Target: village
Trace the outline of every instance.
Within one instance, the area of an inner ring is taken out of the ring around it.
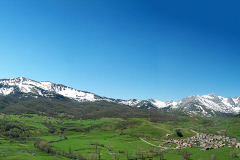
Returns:
[[[240,148],[240,143],[234,138],[225,137],[224,135],[220,136],[221,135],[209,135],[202,133],[197,133],[197,135],[190,138],[182,139],[174,139],[164,140],[165,144],[173,144],[173,143],[177,144],[176,148],[174,149],[190,148],[194,147],[192,146],[196,146],[198,147],[202,150],[219,149],[217,148],[223,147],[236,148]],[[165,145],[163,144],[159,144],[160,147],[162,147]]]

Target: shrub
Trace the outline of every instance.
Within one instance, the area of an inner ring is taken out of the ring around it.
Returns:
[[[179,137],[183,137],[182,133],[181,132],[179,128],[178,130],[177,128],[176,133]]]

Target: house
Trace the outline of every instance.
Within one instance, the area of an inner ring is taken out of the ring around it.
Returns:
[[[237,143],[236,148],[240,148],[240,143]]]
[[[189,144],[188,147],[191,148],[193,147]]]
[[[182,141],[178,141],[178,144],[181,145],[184,143]]]
[[[178,143],[180,141],[178,140],[174,140],[174,143]]]
[[[184,146],[188,146],[188,143],[184,142],[186,143],[181,144]]]
[[[232,143],[232,145],[236,145],[236,140],[233,140]]]

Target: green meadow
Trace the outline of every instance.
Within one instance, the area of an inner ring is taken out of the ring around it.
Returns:
[[[1,135],[0,140],[0,159],[50,159],[87,159],[92,160],[96,159],[107,160],[123,160],[121,159],[156,160],[160,159],[169,160],[178,160],[186,159],[183,155],[183,150],[190,155],[186,158],[193,160],[209,160],[214,153],[219,160],[234,159],[240,154],[239,150],[226,147],[218,149],[213,149],[208,151],[200,150],[199,147],[194,146],[190,148],[176,150],[176,144],[165,144],[163,140],[174,139],[185,139],[196,135],[191,129],[201,131],[212,133],[226,128],[229,130],[224,134],[239,139],[239,118],[205,120],[198,117],[185,116],[181,117],[179,121],[151,122],[147,119],[141,118],[130,118],[126,119],[118,118],[104,118],[84,120],[75,120],[60,118],[55,118],[33,114],[19,115],[1,115],[0,116]],[[180,130],[183,136],[179,137],[175,132],[176,128]],[[158,147],[162,143],[164,148]],[[231,155],[236,151],[236,156]],[[167,138],[165,134],[170,134]],[[144,139],[146,142],[142,141],[140,138]]]

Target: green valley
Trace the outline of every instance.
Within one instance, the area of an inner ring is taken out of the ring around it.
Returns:
[[[170,160],[177,159],[197,159],[207,160],[215,155],[217,159],[233,159],[239,156],[239,149],[234,149],[235,145],[230,148],[226,146],[218,149],[204,150],[197,145],[193,145],[190,147],[184,147],[177,149],[178,144],[166,141],[175,140],[183,140],[195,136],[197,132],[211,135],[224,135],[218,131],[222,129],[229,128],[224,134],[239,141],[239,135],[238,130],[240,121],[238,117],[225,119],[216,119],[208,120],[197,117],[187,116],[179,116],[179,121],[168,121],[152,122],[147,118],[102,118],[82,120],[76,120],[69,118],[61,118],[61,114],[58,118],[33,114],[9,115],[1,114],[0,119],[1,130],[0,159],[87,159],[91,160],[98,159],[104,160],[111,159],[126,159],[130,160],[139,159],[153,160],[162,159]],[[178,130],[184,135],[180,138],[176,132]],[[184,158],[184,152],[186,152],[186,156]],[[230,124],[237,124],[231,126]]]

